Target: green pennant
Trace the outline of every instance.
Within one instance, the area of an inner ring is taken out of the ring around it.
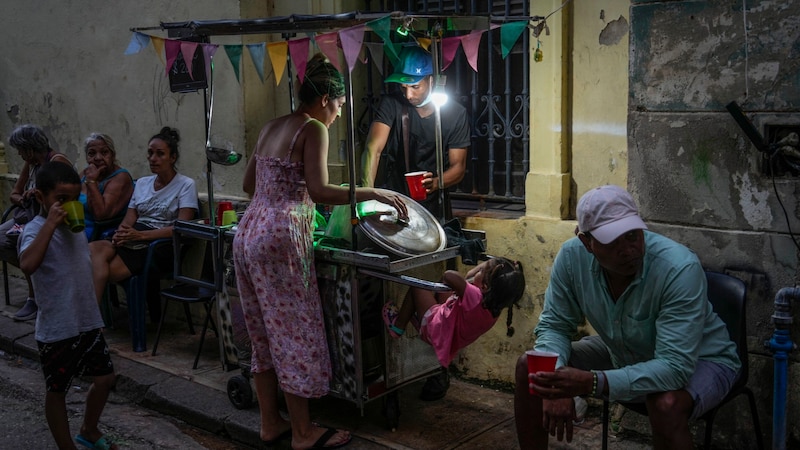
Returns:
[[[391,16],[386,16],[379,19],[367,22],[365,25],[378,35],[384,43],[391,43],[390,33],[391,33]]]
[[[235,44],[233,45],[224,45],[225,51],[233,67],[237,81],[239,82],[240,61],[242,53],[242,45]]]
[[[528,21],[521,21],[517,22],[512,22],[501,25],[501,36],[502,58],[505,59],[513,47],[523,30],[527,28]]]

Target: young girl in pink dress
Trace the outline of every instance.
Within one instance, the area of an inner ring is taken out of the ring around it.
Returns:
[[[408,322],[421,317],[418,328],[421,339],[432,346],[441,365],[446,368],[459,351],[470,344],[494,326],[503,309],[508,307],[507,326],[509,336],[513,335],[512,318],[512,306],[517,304],[524,291],[525,285],[524,276],[521,265],[518,261],[513,262],[505,258],[497,257],[483,262],[472,269],[464,276],[456,271],[449,270],[445,272],[442,282],[452,288],[452,292],[435,293],[421,288],[411,288],[399,310],[393,302],[386,303],[383,308],[383,317],[390,335],[395,338],[402,337]]]

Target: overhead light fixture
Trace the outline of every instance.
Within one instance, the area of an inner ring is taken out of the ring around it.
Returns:
[[[445,89],[446,79],[446,75],[440,75],[437,80],[432,95],[432,101],[436,107],[440,107],[446,104],[449,98],[448,94],[447,94]]]

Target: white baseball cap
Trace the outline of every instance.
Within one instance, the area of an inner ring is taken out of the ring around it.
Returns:
[[[578,232],[588,232],[602,244],[608,244],[629,231],[639,229],[647,229],[646,225],[639,216],[637,207],[631,195],[624,189],[615,185],[604,185],[586,192],[580,199],[577,206]]]

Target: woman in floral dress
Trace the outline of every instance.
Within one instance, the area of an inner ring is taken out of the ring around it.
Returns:
[[[293,449],[332,448],[344,445],[351,440],[350,432],[317,426],[310,421],[308,399],[322,397],[328,393],[331,368],[313,259],[313,231],[314,203],[349,204],[349,188],[328,184],[327,158],[329,141],[328,128],[340,114],[345,101],[344,77],[319,53],[309,61],[304,80],[299,89],[300,106],[294,113],[269,121],[261,131],[254,153],[248,163],[243,182],[243,190],[254,197],[239,225],[233,244],[237,283],[252,349],[251,366],[261,415],[260,438],[268,444],[291,434]],[[356,201],[377,200],[396,208],[400,217],[407,217],[407,209],[399,195],[391,191],[368,188],[357,188]],[[285,421],[278,412],[278,387],[284,392],[290,419]]]

